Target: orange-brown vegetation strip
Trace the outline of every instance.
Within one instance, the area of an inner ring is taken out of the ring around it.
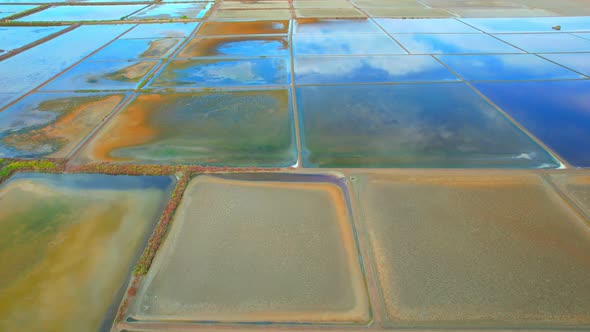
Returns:
[[[124,299],[120,306],[115,319],[115,322],[120,322],[124,317],[125,312],[126,312],[131,300],[135,295],[137,291],[139,284],[141,280],[141,277],[137,276],[133,276],[133,280],[124,297]]]
[[[178,181],[169,201],[143,253],[134,270],[134,275],[138,276],[146,274],[161,243],[163,236],[167,233],[168,226],[177,207],[183,195],[185,189],[189,181],[193,174],[206,173],[225,173],[248,172],[268,172],[280,170],[277,168],[237,167],[221,167],[190,165],[134,165],[130,164],[122,165],[103,163],[94,164],[75,166],[71,166],[66,169],[68,172],[81,173],[97,173],[117,175],[167,175],[183,173]]]
[[[176,209],[179,204],[185,189],[190,179],[190,173],[186,172],[179,179],[168,203],[165,208],[163,213],[140,259],[136,265],[134,271],[135,276],[145,275],[150,267],[163,238],[167,231],[169,224]]]
[[[93,164],[68,166],[65,171],[76,173],[97,173],[115,175],[169,175],[183,171],[186,166],[164,165],[146,165],[124,164],[95,163],[97,164]]]
[[[120,306],[116,317],[115,322],[119,322],[123,319],[131,300],[135,296],[142,276],[146,274],[162,241],[163,236],[166,234],[168,226],[177,207],[180,201],[191,176],[189,172],[184,172],[178,181],[170,199],[154,231],[151,236],[145,249],[141,257],[135,267],[132,276],[133,280],[125,295],[124,299]]]
[[[51,159],[29,160],[4,158],[0,158],[0,184],[15,172],[20,172],[33,171],[47,173],[93,173],[115,175],[149,175],[156,176],[171,175],[179,173],[199,174],[200,173],[242,173],[265,172],[275,172],[281,170],[280,168],[240,167],[226,167],[210,166],[188,165],[156,165],[134,164],[118,164],[102,163],[68,166],[65,159]]]
[[[134,269],[134,275],[138,276],[146,274],[150,267],[164,236],[167,232],[169,224],[177,208],[184,193],[186,187],[191,178],[194,173],[207,173],[235,171],[238,169],[242,171],[245,170],[261,170],[258,168],[227,168],[213,167],[191,166],[184,166],[186,167],[178,181],[174,190],[154,231],[151,236],[145,249],[140,259]]]
[[[96,163],[92,164],[67,166],[65,171],[75,173],[96,173],[116,175],[169,175],[183,172],[187,172],[191,174],[202,173],[217,173],[256,172],[269,172],[281,170],[279,168],[242,167],[228,167],[210,166],[188,165],[162,165],[130,164]]]

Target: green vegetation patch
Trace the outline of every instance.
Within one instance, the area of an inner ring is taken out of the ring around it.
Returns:
[[[53,170],[58,166],[54,162],[46,160],[32,160],[30,161],[16,161],[3,166],[0,170],[0,179],[4,178],[12,174],[13,172],[21,170],[25,170],[48,171]],[[0,166],[2,163],[2,159],[0,159]]]

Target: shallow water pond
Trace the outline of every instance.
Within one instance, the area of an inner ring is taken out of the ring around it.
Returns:
[[[36,93],[28,96],[0,113],[0,157],[49,157],[60,158],[65,157],[75,148],[77,144],[108,116],[125,97],[125,94],[71,93]]]
[[[0,62],[0,71],[2,75],[0,82],[0,91],[6,93],[10,92],[21,93],[28,91],[46,81],[91,53],[127,30],[131,29],[129,25],[88,25],[82,26],[39,45]]]
[[[294,54],[299,55],[361,55],[408,54],[396,42],[387,35],[383,34],[350,34],[346,35],[318,34],[297,34],[293,36],[293,40]]]
[[[466,80],[524,80],[543,79],[547,80],[564,79],[576,79],[583,78],[583,76],[569,70],[533,54],[506,54],[504,55],[440,55],[436,57],[450,67],[455,72]]]
[[[372,85],[352,86],[310,86],[297,88],[297,100],[299,115],[302,126],[303,166],[332,167],[513,167],[518,168],[541,167],[556,167],[560,164],[499,112],[493,108],[466,85],[459,83]]]
[[[491,36],[483,34],[434,34],[393,34],[394,38],[399,42],[412,54],[459,54],[500,53],[525,53],[520,50],[494,38]]]
[[[578,72],[587,76],[590,76],[590,53],[556,53],[554,54],[541,54],[541,56]]]
[[[229,35],[274,34],[287,34],[289,30],[289,21],[285,20],[280,20],[276,21],[256,21],[234,22],[207,22],[202,25],[198,32],[198,35],[208,36]]]
[[[132,20],[157,19],[172,19],[187,18],[191,19],[198,18],[202,18],[207,12],[211,6],[211,3],[193,3],[189,4],[156,4],[144,9],[139,12],[128,17],[127,19]]]
[[[437,61],[430,56],[416,55],[393,55],[391,56],[361,56],[339,57],[309,56],[298,56],[295,60],[295,84],[361,83],[408,82],[458,81],[458,78]]]
[[[309,18],[300,18],[295,21],[295,26],[294,33],[299,34],[346,34],[369,33],[382,33],[383,31],[371,20],[365,18],[357,19],[331,19]]]
[[[590,167],[590,136],[590,82],[586,80],[578,81],[530,82],[486,83],[474,84],[477,88],[512,117],[572,165],[578,167]]]
[[[256,85],[288,85],[290,82],[290,65],[288,60],[284,58],[263,58],[261,59],[219,60],[174,60],[168,63],[164,69],[158,74],[153,82],[149,86],[156,87],[168,87],[172,88],[191,87],[247,86]]]
[[[555,33],[565,32],[590,31],[590,17],[584,16],[574,17],[524,17],[502,18],[461,18],[460,20],[476,28],[489,33],[513,33],[517,32],[528,33],[536,33],[540,32]],[[560,31],[552,28],[560,24]]]
[[[295,164],[297,157],[289,94],[289,90],[279,90],[222,92],[169,93],[163,94],[141,94],[101,130],[76,158],[78,162],[102,161],[121,162],[174,163],[179,162],[215,165],[248,166],[287,166]]]
[[[234,57],[273,56],[289,56],[289,43],[287,37],[271,36],[272,37],[260,36],[240,36],[238,37],[222,37],[196,38],[190,41],[181,51],[178,55],[179,58],[197,57],[212,56]]]
[[[57,91],[102,90],[132,90],[137,88],[143,79],[159,63],[155,61],[102,62],[96,61],[84,61],[41,88],[40,91]]]
[[[119,38],[121,39],[128,39],[151,38],[180,38],[187,37],[197,27],[198,23],[163,23],[141,24],[135,27],[124,35]]]
[[[526,51],[532,53],[544,53],[579,52],[590,52],[590,41],[573,35],[567,34],[537,33],[539,34],[502,34],[495,35],[500,39]]]
[[[60,31],[67,27],[0,27],[0,55],[11,50],[19,48],[43,38]]]
[[[156,38],[152,39],[119,39],[108,45],[103,49],[92,55],[89,59],[93,61],[128,60],[147,59],[156,59],[163,58],[170,54],[182,39],[178,38]]]
[[[383,18],[374,20],[380,25],[389,33],[481,33],[481,32],[458,20],[454,19],[402,19]]]
[[[3,231],[0,235],[0,258],[2,265],[0,272],[0,330],[7,331],[96,331],[104,323],[106,327],[112,321],[121,289],[155,222],[159,217],[174,183],[170,177],[148,177],[114,176],[90,174],[44,174],[22,173],[14,176],[0,186],[0,221]]]
[[[4,4],[0,5],[0,19],[8,17],[24,11],[30,10],[36,7],[35,5],[19,5],[7,4]]]
[[[15,21],[29,22],[52,21],[50,22],[67,21],[87,21],[110,20],[119,20],[126,16],[131,14],[146,7],[146,5],[121,5],[99,6],[86,5],[82,6],[57,6],[46,9],[18,19]]]

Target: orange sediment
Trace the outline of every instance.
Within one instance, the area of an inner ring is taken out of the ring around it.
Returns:
[[[145,219],[151,212],[129,212],[136,208],[157,202],[158,194],[153,191],[122,193],[115,191],[96,191],[81,195],[79,191],[58,188],[26,180],[19,180],[4,188],[2,193],[5,200],[1,206],[20,206],[19,209],[7,210],[3,209],[0,215],[4,228],[12,230],[13,239],[3,245],[12,243],[11,247],[0,251],[0,256],[7,267],[0,281],[0,316],[7,319],[0,322],[0,330],[40,330],[81,331],[98,329],[113,298],[113,293],[126,277],[129,260],[142,241],[142,236],[149,227]],[[35,236],[31,237],[30,231],[35,228]],[[129,232],[137,232],[132,237]]]
[[[45,144],[57,145],[57,149],[47,156],[57,158],[64,157],[74,148],[76,144],[107,116],[124,97],[121,95],[111,95],[94,101],[83,103],[72,109],[64,112],[53,122],[44,127],[32,130],[28,132],[24,133],[7,136],[2,140],[8,145],[27,152]]]
[[[210,38],[196,38],[190,41],[184,49],[180,52],[179,57],[211,56],[219,55],[218,49],[222,46],[227,44],[243,42],[266,42],[268,43],[273,42],[281,44],[280,49],[288,50],[288,42],[286,37],[261,37],[255,36],[253,37],[232,37]]]
[[[121,161],[121,159],[112,157],[112,152],[117,149],[144,144],[147,143],[157,135],[157,130],[153,127],[149,125],[149,118],[153,113],[157,105],[162,102],[163,97],[159,95],[141,95],[126,109],[119,114],[104,129],[96,138],[90,147],[91,149],[90,154],[93,159],[104,161]]]
[[[279,21],[263,21],[241,22],[206,22],[199,31],[198,35],[208,35],[212,36],[217,35],[232,35],[255,34],[288,34],[289,22],[286,20],[281,20]]]

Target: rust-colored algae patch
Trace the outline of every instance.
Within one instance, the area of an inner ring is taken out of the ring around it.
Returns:
[[[118,175],[172,175],[176,173],[188,172],[192,174],[211,173],[259,173],[271,172],[280,170],[280,168],[243,167],[222,167],[210,166],[188,165],[164,165],[142,164],[123,164],[101,163],[90,163],[92,164],[74,165],[68,165],[65,170],[72,173],[96,173]]]
[[[199,30],[198,35],[216,36],[217,35],[232,35],[255,34],[287,34],[289,27],[289,21],[285,20],[278,21],[261,21],[239,22],[206,22]]]
[[[129,306],[130,302],[136,294],[140,283],[142,279],[142,276],[134,276],[132,277],[132,281],[126,292],[125,296],[118,309],[117,314],[114,321],[115,324],[123,320],[126,312]]]

